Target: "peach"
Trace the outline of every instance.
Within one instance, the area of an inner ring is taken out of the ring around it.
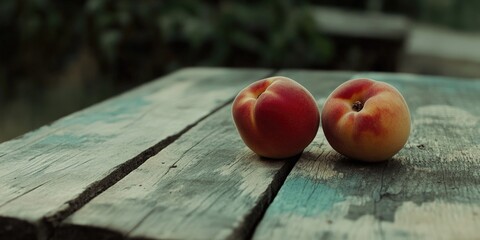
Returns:
[[[257,81],[248,86],[237,95],[233,103],[232,110],[233,119],[236,127],[241,137],[247,146],[253,151],[262,157],[275,158],[287,158],[299,154],[309,145],[316,135],[319,127],[320,117],[318,108],[315,100],[311,93],[301,85],[292,79],[280,76],[276,76]]]
[[[389,84],[369,79],[354,79],[346,82],[337,87],[329,96],[326,101],[323,108],[321,118],[323,131],[327,140],[334,150],[341,154],[353,159],[369,162],[376,162],[388,160],[403,148],[410,134],[410,114],[406,101],[398,90]]]

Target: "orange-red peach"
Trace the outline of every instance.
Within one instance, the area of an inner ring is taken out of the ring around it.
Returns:
[[[388,160],[403,148],[410,134],[410,114],[406,101],[398,90],[392,86],[384,82],[375,81],[370,79],[353,79],[342,84],[331,93],[324,104],[321,117],[323,131],[327,140],[332,147],[339,153],[353,159],[369,162],[376,162]]]
[[[287,158],[299,154],[309,145],[316,135],[319,127],[320,117],[318,108],[315,100],[311,93],[301,85],[295,81],[285,77],[277,76],[256,81],[239,92],[233,103],[232,110],[233,119],[236,127],[241,137],[247,146],[253,151],[262,157],[275,158]]]

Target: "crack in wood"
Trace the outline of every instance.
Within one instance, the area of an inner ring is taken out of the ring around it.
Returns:
[[[387,167],[389,162],[387,162],[384,166],[381,173],[380,188],[379,193],[380,191],[380,197],[378,201],[382,201],[386,194],[388,194],[384,189],[384,182],[385,174],[385,170]],[[382,221],[378,221],[378,226],[380,234],[381,239],[384,240],[386,239],[384,230],[382,226]],[[374,212],[376,216],[377,214],[377,210],[375,206],[375,210]]]
[[[301,155],[299,155],[285,161],[287,162],[282,167],[275,175],[271,185],[269,187],[264,196],[256,206],[256,207],[252,209],[248,216],[245,218],[245,222],[244,229],[236,230],[244,234],[233,234],[229,239],[237,239],[238,236],[243,236],[242,239],[252,239],[253,236],[258,225],[262,220],[267,210],[280,190],[281,187],[297,162]]]
[[[73,200],[69,201],[64,209],[49,216],[44,217],[40,223],[43,234],[39,239],[62,239],[62,233],[57,234],[56,227],[66,218],[89,202],[94,198],[115,184],[140,166],[151,157],[157,154],[166,147],[178,139],[184,134],[214,113],[227,106],[232,103],[235,97],[232,97],[219,106],[215,108],[207,114],[193,123],[189,125],[176,134],[170,136],[144,151],[135,157],[118,166],[115,170],[101,180],[92,184]],[[125,237],[123,235],[113,231],[102,229],[98,229],[101,233],[103,230],[102,239],[120,239]],[[91,229],[83,231],[82,232],[91,232],[92,234],[97,230]],[[77,226],[70,226],[74,231],[78,231]],[[274,71],[265,76],[266,78],[276,73]],[[70,227],[67,223],[63,229],[69,229]],[[167,174],[171,168],[176,167],[174,163],[167,171]],[[136,119],[136,122],[143,117],[145,114]],[[68,234],[71,240],[72,234]],[[63,231],[64,233],[69,231]],[[97,237],[97,235],[91,235]],[[149,216],[147,215],[145,219]]]
[[[91,185],[76,198],[68,202],[66,208],[52,215],[48,216],[43,219],[42,224],[47,228],[52,229],[59,225],[59,223],[86,204],[91,200],[122,179],[131,172],[139,167],[147,160],[158,153],[163,149],[206,118],[212,114],[218,111],[232,102],[233,97],[226,102],[192,124],[189,125],[177,134],[170,136],[144,151],[135,157],[117,167],[118,168],[101,180]],[[54,232],[47,234],[52,237],[53,233]]]

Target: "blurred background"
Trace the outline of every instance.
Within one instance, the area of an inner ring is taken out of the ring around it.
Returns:
[[[476,0],[316,0],[268,0],[260,1],[206,0],[202,1],[176,0],[157,1],[109,0],[73,0],[69,1],[37,0],[1,0],[0,9],[0,142],[10,139],[138,85],[181,68],[191,66],[260,67],[277,69],[284,68],[400,72],[475,78],[480,78],[480,1]]]

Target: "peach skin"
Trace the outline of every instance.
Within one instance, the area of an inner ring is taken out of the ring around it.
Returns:
[[[326,101],[323,108],[321,118],[323,131],[327,140],[334,150],[341,154],[353,159],[369,162],[376,162],[388,160],[403,148],[410,134],[410,115],[408,107],[405,100],[399,91],[389,84],[369,79],[354,79],[346,82],[337,87],[329,96]]]
[[[278,76],[264,79],[255,82],[243,89],[236,97],[233,103],[232,110],[232,114],[235,125],[241,137],[247,146],[253,151],[262,157],[275,158],[286,158],[294,156],[301,153],[311,142],[317,134],[320,119],[318,107],[312,94],[300,84],[293,80],[285,77]]]

